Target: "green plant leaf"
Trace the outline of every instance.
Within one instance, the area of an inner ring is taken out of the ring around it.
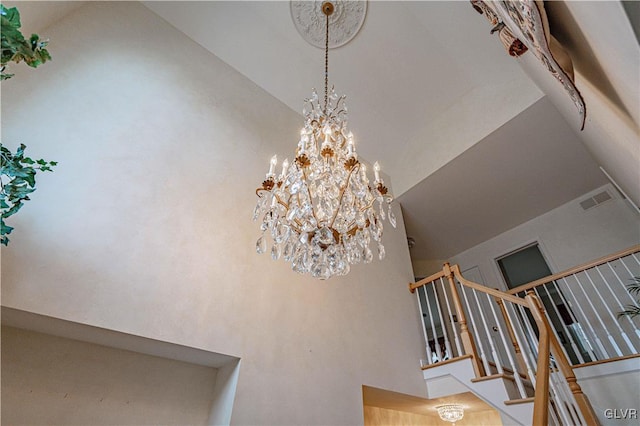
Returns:
[[[13,230],[14,228],[7,225],[6,224],[3,219],[0,222],[0,235],[6,235],[10,234]]]
[[[15,7],[8,9],[4,5],[0,5],[0,12],[3,18],[5,18],[12,27],[17,28],[21,28],[20,14],[17,8]]]
[[[7,245],[10,240],[5,236],[13,230],[13,228],[5,224],[4,219],[16,214],[22,207],[24,202],[30,200],[29,195],[36,190],[36,176],[38,171],[51,171],[51,166],[56,162],[49,162],[43,159],[35,161],[29,157],[24,156],[26,147],[23,143],[17,148],[14,154],[0,143],[1,173],[3,177],[3,185],[0,193],[2,197],[0,201],[2,225],[2,236],[1,243]]]
[[[17,203],[19,204],[15,204],[13,207],[2,213],[2,218],[7,218],[18,212],[21,209],[24,204],[22,203]]]
[[[19,63],[23,61],[29,66],[34,68],[52,59],[50,53],[45,49],[48,44],[48,40],[41,40],[39,35],[33,33],[27,41],[20,30],[20,16],[17,8],[8,9],[2,6],[0,22],[1,32],[1,61],[2,69],[0,73],[0,79],[5,80],[14,75],[3,72],[5,65],[10,62]]]

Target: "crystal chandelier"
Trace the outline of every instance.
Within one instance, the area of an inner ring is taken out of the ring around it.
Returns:
[[[453,423],[462,419],[464,415],[464,410],[462,405],[458,404],[446,404],[435,407],[440,417],[443,421],[447,421]]]
[[[374,164],[374,181],[372,186],[366,174],[366,166],[358,160],[353,135],[347,128],[347,109],[344,102],[345,96],[338,96],[333,89],[328,93],[329,18],[335,8],[331,2],[323,2],[322,11],[326,17],[325,66],[325,91],[323,105],[314,89],[310,99],[306,99],[303,111],[305,123],[301,131],[294,162],[284,159],[280,175],[276,175],[277,156],[273,156],[266,178],[256,192],[259,198],[253,216],[254,220],[262,219],[260,227],[262,234],[256,244],[256,251],[261,254],[267,251],[267,238],[272,238],[271,255],[274,260],[281,258],[291,263],[293,270],[303,274],[308,273],[317,278],[326,279],[336,275],[346,275],[350,270],[350,265],[371,262],[374,256],[370,246],[373,239],[380,261],[385,257],[385,249],[382,243],[383,226],[382,221],[387,217],[392,226],[396,227],[396,218],[391,208],[392,197],[379,174],[379,163]]]

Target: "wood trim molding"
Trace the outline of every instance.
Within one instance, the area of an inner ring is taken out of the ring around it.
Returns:
[[[471,379],[472,384],[473,383],[492,380],[499,379],[503,379],[513,381],[515,380],[513,376],[507,374],[501,373],[497,373],[499,374],[495,374],[478,378]]]
[[[426,370],[432,368],[453,363],[459,361],[466,359],[469,359],[473,357],[472,355],[468,354],[469,355],[464,355],[454,358],[453,358],[424,366],[421,367],[422,370]]]
[[[534,402],[535,398],[536,397],[527,397],[529,398],[524,398],[511,400],[505,401],[504,402],[505,405],[514,405],[528,403]]]
[[[589,362],[581,364],[574,365],[573,368],[579,368],[597,365],[604,364],[612,362],[625,360],[627,359],[640,358],[640,354],[631,354],[633,355],[628,355],[620,357],[612,358],[601,360]]]
[[[414,293],[415,289],[428,284],[438,279],[446,277],[443,267],[443,270],[424,278],[415,283],[409,283],[409,289],[411,293]]]

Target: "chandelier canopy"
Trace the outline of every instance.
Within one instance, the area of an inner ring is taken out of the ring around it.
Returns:
[[[453,423],[462,419],[464,415],[464,410],[462,405],[458,404],[446,404],[435,407],[440,417],[443,421],[447,421]]]
[[[294,271],[322,279],[327,279],[335,275],[347,275],[352,264],[372,262],[373,255],[370,245],[374,241],[379,259],[385,258],[385,249],[382,243],[383,221],[387,217],[392,226],[396,227],[396,219],[391,207],[392,198],[380,175],[380,165],[376,162],[373,167],[374,179],[372,186],[367,176],[367,168],[358,158],[352,133],[347,130],[347,108],[344,101],[345,96],[338,96],[334,90],[328,91],[329,17],[335,8],[331,2],[323,2],[322,11],[326,17],[325,60],[325,90],[323,103],[314,88],[311,98],[305,100],[303,112],[305,120],[292,164],[285,158],[280,174],[276,175],[277,156],[273,156],[265,179],[256,192],[258,200],[253,216],[254,220],[262,219],[260,227],[262,234],[256,242],[256,251],[261,254],[267,251],[267,238],[272,237],[271,255],[274,260],[281,258],[291,263]]]

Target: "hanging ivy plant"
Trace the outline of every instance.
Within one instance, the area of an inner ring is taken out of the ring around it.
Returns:
[[[49,52],[44,48],[48,45],[48,40],[41,40],[37,34],[33,34],[27,41],[20,30],[21,24],[19,11],[16,7],[8,9],[0,4],[1,48],[1,59],[0,80],[5,80],[11,78],[15,74],[8,74],[4,72],[7,64],[10,62],[19,63],[23,61],[30,67],[35,68],[51,59]]]
[[[11,233],[13,228],[5,224],[5,220],[19,211],[23,207],[23,202],[29,200],[29,194],[35,191],[36,179],[36,175],[37,171],[52,171],[51,167],[55,166],[58,163],[54,161],[36,160],[24,156],[25,147],[22,143],[15,153],[13,153],[0,144],[1,168],[1,192],[2,198],[0,199],[1,217],[1,231],[0,242],[6,246],[9,241],[7,235]]]
[[[13,228],[5,224],[5,220],[19,211],[22,207],[24,202],[30,199],[28,195],[36,191],[36,172],[52,171],[51,167],[56,165],[56,161],[34,160],[24,155],[26,146],[22,143],[14,154],[0,142],[0,210],[1,214],[0,227],[0,243],[6,246],[9,241],[8,235],[12,232]],[[38,35],[33,33],[27,41],[20,30],[21,25],[20,15],[16,7],[8,9],[0,5],[1,58],[0,73],[0,80],[10,79],[14,75],[5,73],[6,65],[10,62],[18,63],[23,62],[34,69],[52,58],[46,48],[48,41],[41,41]]]

